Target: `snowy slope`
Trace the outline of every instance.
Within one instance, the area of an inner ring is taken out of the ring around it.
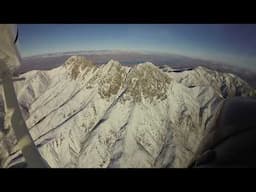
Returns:
[[[213,123],[222,102],[225,98],[237,95],[251,95],[253,90],[248,84],[236,76],[217,72],[201,67],[191,70],[177,73],[172,70],[161,69],[151,63],[144,63],[131,67],[122,66],[118,61],[111,60],[106,64],[98,66],[80,56],[72,56],[61,66],[49,71],[33,71],[23,74],[27,80],[16,85],[19,100],[22,106],[27,125],[43,157],[52,167],[185,167],[195,152],[205,130]],[[7,167],[22,161],[21,152],[17,149],[13,132],[11,131],[7,134],[2,136],[0,143],[0,159],[3,167]]]

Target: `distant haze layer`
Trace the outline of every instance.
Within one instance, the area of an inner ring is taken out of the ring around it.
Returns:
[[[107,63],[111,59],[118,60],[123,64],[128,65],[145,62],[151,62],[157,65],[168,65],[173,68],[193,68],[197,66],[205,66],[209,68],[223,72],[227,72],[235,74],[239,76],[250,84],[254,87],[256,87],[256,72],[244,68],[236,67],[227,64],[206,60],[194,58],[189,57],[175,54],[165,54],[145,52],[127,51],[98,50],[96,51],[86,51],[72,52],[54,53],[28,57],[24,57],[19,73],[23,73],[32,70],[46,70],[54,68],[63,64],[66,59],[72,55],[80,55],[84,56],[96,64],[103,64]]]

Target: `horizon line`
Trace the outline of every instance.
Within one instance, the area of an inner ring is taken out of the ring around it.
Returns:
[[[174,52],[170,52],[158,51],[148,50],[122,49],[85,49],[85,50],[67,51],[52,52],[37,54],[35,54],[27,56],[21,56],[22,59],[25,59],[35,57],[40,57],[50,55],[56,55],[61,54],[65,55],[65,53],[68,55],[74,53],[85,52],[97,52],[104,51],[123,52],[127,52],[143,54],[157,54],[162,55],[160,54],[167,55],[174,55],[191,59],[199,60],[207,62],[211,62],[213,64],[221,64],[225,65],[234,66],[233,64],[227,62],[219,61],[211,59],[206,58],[202,58],[194,56],[186,55]],[[241,67],[241,66],[238,68],[249,69],[251,68],[245,67]],[[238,67],[237,65],[236,67]]]

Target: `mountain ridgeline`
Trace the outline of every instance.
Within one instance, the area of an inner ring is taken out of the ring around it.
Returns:
[[[167,66],[159,67],[149,62],[139,64],[131,66],[122,66],[118,61],[112,60],[102,65],[96,65],[82,56],[70,56],[62,66],[49,70],[35,70],[19,75],[27,80],[20,82],[16,82],[15,87],[22,112],[32,136],[42,156],[51,167],[63,167],[67,168],[76,167],[124,168],[129,167],[137,168],[154,167],[186,167],[193,156],[206,130],[210,128],[213,124],[223,101],[227,98],[238,96],[255,96],[255,90],[247,83],[233,74],[219,72],[203,67],[197,67],[193,69],[178,72]],[[4,110],[0,101],[0,150],[0,161],[2,167],[9,167],[24,161],[19,149],[12,129],[5,128],[3,124]]]

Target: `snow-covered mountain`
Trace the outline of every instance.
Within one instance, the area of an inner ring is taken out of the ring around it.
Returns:
[[[21,75],[27,79],[23,82],[17,82],[15,86],[22,111],[31,134],[41,154],[51,167],[136,167],[186,167],[196,150],[205,130],[212,125],[224,99],[229,97],[252,95],[256,93],[246,82],[234,75],[210,70],[204,67],[198,67],[192,70],[176,71],[166,67],[160,68],[149,62],[139,64],[132,67],[123,66],[117,61],[111,60],[106,64],[97,66],[82,56],[72,56],[61,66],[48,71],[31,71]],[[13,131],[0,129],[0,159],[2,167],[8,167],[24,160],[17,148],[16,141]],[[3,108],[0,104],[0,116],[4,114]]]

